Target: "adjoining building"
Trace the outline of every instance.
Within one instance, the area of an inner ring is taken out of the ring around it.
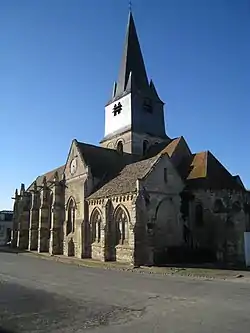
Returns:
[[[1,211],[0,212],[0,246],[7,245],[11,240],[11,233],[13,225],[13,211],[3,210]]]
[[[26,188],[22,183],[20,191],[16,190],[14,208],[14,225],[12,244],[18,248],[84,258],[124,261],[137,265],[154,264],[161,253],[177,259],[180,253],[198,250],[202,253],[210,253],[217,260],[224,262],[245,262],[244,233],[250,229],[249,220],[250,207],[249,196],[239,176],[233,176],[210,151],[193,153],[183,137],[171,138],[165,133],[164,104],[157,92],[155,84],[148,79],[132,13],[130,13],[128,23],[122,60],[117,82],[114,83],[112,95],[105,107],[105,132],[99,147],[73,139],[64,164],[56,169],[39,176]]]

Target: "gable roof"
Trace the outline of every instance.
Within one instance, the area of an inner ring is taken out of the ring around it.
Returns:
[[[192,154],[183,137],[172,139],[167,145],[165,142],[154,145],[149,150],[146,158],[139,160],[139,156],[125,153],[121,155],[115,150],[92,145],[80,142],[76,140],[76,144],[86,164],[90,167],[92,175],[100,180],[90,197],[88,198],[98,198],[105,196],[128,193],[136,191],[136,180],[147,173],[155,162],[162,155],[167,154],[183,180],[189,189],[224,189],[245,191],[245,188],[239,176],[233,176],[214,156],[211,152],[207,151]],[[52,181],[57,170],[60,179],[64,172],[65,164],[36,178],[37,186],[42,186],[43,177],[46,176],[47,181]],[[34,186],[34,182],[28,187],[28,191],[32,190]]]
[[[112,196],[120,194],[124,194],[134,192],[136,191],[136,183],[137,179],[140,179],[146,176],[146,175],[151,169],[154,164],[159,160],[159,156],[155,156],[148,159],[142,160],[125,166],[116,176],[106,183],[100,188],[89,196],[88,199],[95,199],[103,197]]]
[[[123,168],[127,164],[133,162],[131,161],[137,157],[130,154],[125,153],[121,154],[115,150],[101,147],[97,146],[76,141],[77,146],[82,154],[82,157],[86,164],[90,167],[92,175],[97,178],[102,178],[106,174],[113,174],[117,172]]]
[[[210,151],[206,151],[192,154],[184,138],[182,136],[171,140],[168,144],[163,142],[152,146],[148,151],[148,155],[158,154],[159,155],[167,153],[180,175],[182,179],[186,182],[187,186],[191,188],[226,189],[243,190],[245,189],[243,184],[239,177],[233,175],[220,163]]]
[[[181,137],[176,137],[178,138],[170,139],[167,143],[166,141],[155,144],[149,147],[149,148],[146,155],[147,155],[148,158],[154,156],[158,154],[162,154],[167,153],[170,158],[171,158],[181,140],[185,138]]]
[[[171,158],[177,147],[182,137],[179,137],[174,139],[160,151],[160,155],[161,154],[167,153],[170,158]]]
[[[211,189],[219,189],[240,190],[244,190],[244,186],[241,185],[237,180],[215,157],[210,151],[204,151],[192,155],[183,160],[181,164],[177,168],[179,173],[186,182],[187,186],[194,189],[202,188]]]
[[[167,141],[166,141],[154,144],[149,147],[146,153],[145,159],[146,158],[150,158],[157,155],[158,154],[163,150],[176,139],[169,139],[168,143]]]
[[[106,181],[116,174],[126,165],[130,163],[134,160],[138,159],[138,156],[133,155],[125,153],[121,155],[115,150],[110,149],[92,145],[81,142],[75,140],[77,147],[78,147],[84,161],[90,167],[92,175],[95,177]],[[65,165],[64,165],[37,177],[35,181],[37,182],[37,186],[42,186],[43,178],[46,177],[47,181],[52,181],[57,170],[59,178],[61,178],[63,174],[65,169]],[[34,180],[31,185],[27,189],[28,192],[34,188]]]
[[[242,180],[239,175],[234,175],[233,177],[238,184],[239,184],[244,188],[245,188],[244,184]]]

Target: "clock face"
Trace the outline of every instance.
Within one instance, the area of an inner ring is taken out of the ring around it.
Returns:
[[[77,159],[75,158],[71,161],[70,168],[70,172],[72,175],[75,174],[75,173],[77,169]]]

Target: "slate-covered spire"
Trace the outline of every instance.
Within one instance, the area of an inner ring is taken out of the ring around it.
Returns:
[[[137,34],[133,17],[130,10],[129,16],[126,35],[124,49],[118,79],[116,86],[115,93],[115,97],[119,96],[125,91],[129,77],[131,71],[132,73],[134,82],[138,90],[143,91],[148,89],[149,85],[145,67],[141,50]]]
[[[161,100],[158,94],[154,84],[151,78],[150,82],[149,87],[150,85],[151,95],[153,100],[157,102],[159,102],[163,104],[164,104]]]

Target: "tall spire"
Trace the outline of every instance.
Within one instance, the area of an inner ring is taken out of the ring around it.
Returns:
[[[115,93],[115,97],[119,96],[125,91],[129,77],[131,71],[134,79],[135,85],[138,89],[142,91],[146,89],[147,90],[149,86],[145,67],[141,50],[137,34],[133,17],[131,10],[129,12],[129,17],[127,27],[124,49],[116,88]]]

